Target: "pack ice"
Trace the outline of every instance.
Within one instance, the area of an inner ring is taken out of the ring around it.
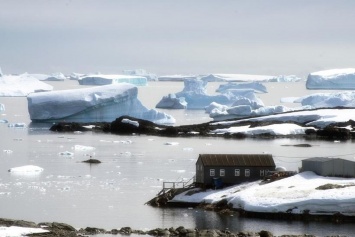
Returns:
[[[110,122],[121,116],[126,115],[151,121],[156,123],[167,124],[175,123],[175,119],[171,116],[153,109],[148,109],[137,99],[138,91],[137,86],[127,83],[114,84],[94,87],[81,89],[76,89],[37,93],[30,94],[27,98],[28,102],[28,110],[30,115],[30,119],[34,122],[58,122],[62,121],[69,122]]]
[[[112,75],[96,74],[93,74],[89,75],[85,75],[79,78],[78,81],[80,85],[104,85],[120,83],[130,83],[139,86],[143,86],[147,85],[147,78],[142,76],[132,75]]]

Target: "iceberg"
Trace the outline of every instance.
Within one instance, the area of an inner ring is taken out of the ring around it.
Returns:
[[[40,81],[34,77],[26,73],[25,74],[17,75],[4,75],[0,77],[0,96],[21,97],[27,96],[29,94],[35,92],[50,91],[54,90],[52,86]]]
[[[5,105],[0,103],[0,111],[5,111]]]
[[[175,119],[171,116],[153,109],[147,109],[137,98],[138,92],[138,88],[132,84],[126,83],[115,84],[86,88],[37,93],[30,94],[27,98],[28,102],[28,110],[30,115],[30,119],[34,122],[59,122],[63,121],[68,122],[111,122],[121,116],[125,115],[147,120],[157,123],[164,124],[171,124],[175,123]]]
[[[145,77],[148,81],[156,81],[158,80],[158,76],[156,74],[148,73],[146,70],[142,69],[136,69],[132,70],[123,70],[123,73],[124,75],[139,76]]]
[[[187,107],[187,102],[186,102],[184,97],[177,98],[175,94],[169,94],[168,96],[164,96],[158,103],[156,106],[156,108],[162,108],[179,109],[186,109]]]
[[[211,75],[203,76],[202,75],[201,80],[212,82],[221,82],[225,81],[232,82],[248,82],[252,81],[265,82],[294,82],[302,80],[294,75],[288,75],[290,76],[284,75],[277,76],[261,75],[237,74],[209,74]]]
[[[32,76],[41,81],[63,81],[67,78],[66,77],[64,74],[60,73],[54,73],[50,75],[44,74],[30,74],[28,75]]]
[[[184,79],[184,87],[183,91],[163,97],[156,106],[158,108],[172,108],[176,109],[180,108],[193,109],[204,109],[212,103],[214,102],[219,104],[231,106],[242,105],[249,105],[254,108],[258,108],[264,106],[263,102],[255,96],[254,90],[250,89],[232,89],[226,90],[223,94],[217,95],[208,95],[206,89],[208,82],[198,79]]]
[[[104,85],[122,83],[130,83],[139,86],[146,86],[147,84],[147,78],[142,76],[119,75],[110,75],[96,74],[92,74],[90,75],[86,75],[82,77],[79,78],[78,81],[80,85]]]
[[[197,76],[195,75],[167,75],[165,76],[160,76],[158,79],[158,81],[185,81],[187,79],[197,79]]]
[[[306,88],[309,89],[335,89],[339,90],[341,89],[346,90],[350,90],[355,89],[355,68],[348,68],[346,69],[336,69],[314,72],[309,74],[307,78],[306,84]]]
[[[301,97],[294,101],[302,104],[302,106],[310,106],[314,108],[337,107],[355,107],[355,92],[353,91],[346,91],[348,92],[326,93],[318,93],[307,96]]]
[[[221,84],[216,90],[216,92],[218,92],[222,93],[228,90],[233,89],[252,89],[257,93],[267,93],[267,90],[265,86],[259,82],[254,82],[236,83],[230,82],[226,84]]]

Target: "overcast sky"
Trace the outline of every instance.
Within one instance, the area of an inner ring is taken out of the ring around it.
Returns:
[[[304,76],[313,71],[335,68],[355,67],[355,0],[259,0],[140,0],[71,0],[21,0],[0,0],[0,66],[4,74],[29,72],[30,73],[45,73],[62,72],[66,74],[73,72],[86,73],[92,72],[111,73],[119,73],[124,69],[132,69],[141,68],[159,75],[173,74],[240,73],[273,75],[290,74]]]

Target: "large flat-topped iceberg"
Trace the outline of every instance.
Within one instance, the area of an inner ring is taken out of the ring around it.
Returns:
[[[217,81],[242,82],[258,81],[259,82],[293,82],[300,81],[301,79],[293,75],[286,76],[284,75],[279,76],[259,75],[239,74],[212,74],[205,76],[201,77],[201,80],[208,81],[212,82]]]
[[[80,85],[104,85],[120,83],[130,83],[139,86],[146,86],[147,84],[147,78],[142,76],[122,75],[112,75],[96,74],[92,74],[90,75],[86,75],[82,77],[79,78],[78,81]]]
[[[58,122],[62,121],[69,122],[110,122],[121,116],[126,115],[158,123],[165,124],[175,123],[175,119],[171,116],[153,109],[148,109],[137,99],[138,90],[136,86],[126,83],[114,84],[81,89],[64,90],[31,94],[27,97],[28,101],[28,108],[31,120],[34,122]]]
[[[322,71],[314,72],[308,75],[306,84],[306,88],[309,89],[341,89],[348,90],[355,89],[355,68],[349,68],[345,69],[335,69]]]
[[[158,81],[183,81],[187,79],[195,79],[198,77],[195,75],[180,75],[176,74],[178,75],[167,75],[158,77]]]
[[[310,106],[314,108],[338,107],[355,107],[355,92],[353,91],[345,91],[347,92],[327,93],[318,93],[302,97],[297,99],[295,102],[298,102],[302,104],[302,106]]]
[[[52,86],[40,81],[34,77],[26,73],[25,74],[17,75],[6,75],[0,76],[0,96],[11,96],[15,97],[17,96],[21,97],[22,96],[26,96],[31,93],[36,92],[49,91],[54,90]]]
[[[66,77],[64,74],[60,73],[53,73],[49,75],[45,74],[28,74],[30,75],[41,81],[63,81],[67,78]]]

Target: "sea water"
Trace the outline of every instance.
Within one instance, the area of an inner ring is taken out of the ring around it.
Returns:
[[[330,223],[256,219],[225,215],[196,208],[155,208],[144,204],[161,190],[163,181],[173,181],[188,180],[195,175],[195,163],[199,153],[268,153],[273,155],[277,166],[281,166],[297,171],[301,164],[302,159],[317,156],[332,156],[351,159],[355,156],[352,141],[311,141],[300,139],[243,139],[239,140],[219,138],[175,138],[140,135],[122,136],[103,133],[86,132],[80,133],[57,133],[49,131],[50,124],[32,124],[29,119],[26,98],[0,97],[0,103],[5,104],[6,108],[0,119],[7,119],[9,123],[0,123],[0,209],[1,217],[27,220],[36,222],[53,221],[67,223],[77,228],[94,227],[103,228],[107,230],[129,226],[135,229],[143,230],[184,226],[188,228],[207,228],[228,229],[234,231],[253,231],[268,230],[276,234],[300,234],[307,233],[321,236],[335,234],[352,236],[355,231],[355,226],[351,224],[336,224]],[[152,109],[165,94],[182,91],[183,82],[151,82],[145,87],[139,87],[139,98],[145,106]],[[304,82],[297,83],[266,83],[269,93],[259,95],[266,105],[279,104],[280,97],[306,95],[314,92],[305,90]],[[177,120],[177,125],[201,123],[212,120],[202,110],[161,110],[174,116]],[[7,171],[11,168],[26,165],[37,165],[45,170],[36,174],[14,174]],[[63,82],[50,82],[56,90],[75,88],[81,88],[75,80]],[[91,157],[100,160],[101,164],[87,164],[81,162]],[[209,83],[208,91],[212,94],[219,83]],[[8,125],[14,123],[26,123],[26,128],[16,128]],[[307,143],[312,147],[296,147],[291,145]],[[77,144],[88,149],[75,149]],[[294,104],[286,106],[299,106]]]

